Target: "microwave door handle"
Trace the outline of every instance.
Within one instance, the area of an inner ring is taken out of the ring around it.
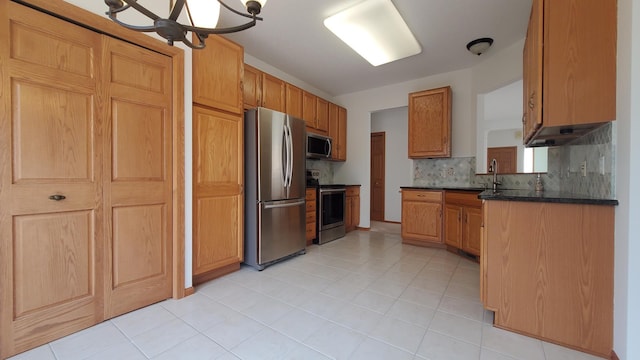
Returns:
[[[327,142],[328,148],[327,157],[331,157],[332,147],[331,141],[330,139],[326,139],[326,144]]]

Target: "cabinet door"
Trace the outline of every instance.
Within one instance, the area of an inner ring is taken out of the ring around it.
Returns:
[[[347,110],[342,107],[338,107],[338,136],[337,141],[338,145],[337,149],[338,153],[337,154],[336,159],[342,161],[346,161],[347,155]]]
[[[194,199],[193,204],[194,229],[193,236],[193,264],[194,284],[206,278],[205,274],[231,266],[238,266],[243,259],[243,137],[242,116],[215,111],[195,106],[193,112]]]
[[[408,153],[410,158],[423,158],[450,157],[451,149],[451,91],[450,87],[443,87],[409,94],[409,125],[408,129],[409,139],[408,141],[409,147]]]
[[[463,250],[471,254],[478,256],[480,256],[482,223],[482,212],[480,208],[465,207],[464,210],[462,245]]]
[[[328,134],[333,139],[331,160],[346,161],[346,109],[335,104],[329,102],[329,127]]]
[[[446,204],[444,209],[445,217],[444,221],[445,227],[444,235],[445,239],[445,243],[450,246],[460,249],[462,248],[462,208],[459,206]]]
[[[261,71],[246,64],[244,64],[243,81],[243,98],[244,108],[247,109],[255,108],[260,106],[261,83],[262,79]]]
[[[542,56],[543,26],[543,8],[544,0],[533,0],[532,10],[529,21],[523,53],[523,126],[524,142],[527,143],[542,125],[542,68],[543,60]]]
[[[107,107],[109,114],[105,121],[104,172],[105,176],[104,187],[105,216],[108,225],[105,230],[106,261],[104,313],[107,319],[171,297],[172,289],[172,221],[172,207],[173,177],[171,161],[172,157],[171,88],[171,59],[155,52],[121,41],[105,37],[104,68],[109,75]]]
[[[410,240],[409,243],[413,241],[421,242],[442,243],[442,202],[427,202],[403,199],[402,206],[402,214],[401,229],[403,240]]]
[[[328,133],[329,123],[329,110],[328,105],[329,103],[325,100],[321,98],[317,97],[316,100],[316,129],[324,133]]]
[[[353,212],[353,197],[346,197],[345,200],[345,231],[351,231],[353,226],[352,214]]]
[[[303,90],[303,120],[305,120],[307,128],[316,129],[316,107],[317,103],[316,100],[316,96]]]
[[[285,82],[282,80],[266,73],[262,73],[262,83],[261,106],[277,111],[286,112],[285,97]]]
[[[297,118],[302,119],[303,115],[302,108],[302,90],[296,86],[286,83],[285,87],[286,91],[286,112],[287,114]]]
[[[211,35],[206,40],[206,48],[193,52],[193,102],[214,108],[238,114],[243,114],[243,92],[241,84],[244,54],[242,47],[223,37],[216,35]]]
[[[95,324],[102,320],[104,247],[103,202],[101,188],[103,161],[101,100],[96,95],[103,79],[100,60],[101,48],[100,36],[86,29],[43,14],[12,2],[3,2],[0,6],[1,32],[0,106],[3,110],[0,120],[0,225],[0,336],[0,358],[4,358]]]
[[[360,222],[360,196],[358,195],[353,197],[352,210],[352,222],[353,230],[357,228]]]

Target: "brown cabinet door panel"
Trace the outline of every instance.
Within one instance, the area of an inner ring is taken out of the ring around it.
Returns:
[[[98,112],[99,102],[95,95],[101,83],[100,65],[101,37],[74,25],[11,2],[4,2],[0,7],[0,22],[9,31],[0,33],[1,52],[0,125],[0,267],[0,335],[0,359],[9,356],[90,326],[102,320],[101,305],[102,301],[103,221],[102,195],[100,181],[102,177],[101,119]],[[40,46],[31,46],[35,40]]]
[[[463,236],[462,250],[477,256],[480,256],[481,246],[482,216],[482,212],[480,208],[471,208],[467,207],[464,209]]]
[[[172,182],[171,149],[172,130],[171,123],[171,59],[160,54],[122,42],[105,37],[104,70],[112,74],[108,85],[107,130],[107,140],[105,144],[105,198],[107,225],[107,254],[105,281],[105,316],[109,318],[170,297],[172,289],[172,231],[171,212]],[[138,75],[126,77],[125,73]]]
[[[444,224],[445,222],[445,229],[444,233],[445,237],[445,243],[450,246],[458,248],[462,248],[462,208],[458,206],[454,205],[450,205],[446,204],[444,209],[445,217]]]
[[[409,136],[409,148],[408,153],[410,158],[450,157],[451,151],[451,87],[444,87],[409,94],[409,126],[408,130]]]

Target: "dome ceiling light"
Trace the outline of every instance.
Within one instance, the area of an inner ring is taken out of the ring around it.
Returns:
[[[479,38],[472,41],[467,44],[466,47],[470,52],[478,56],[485,52],[490,48],[493,43],[494,39],[486,37],[484,38]]]

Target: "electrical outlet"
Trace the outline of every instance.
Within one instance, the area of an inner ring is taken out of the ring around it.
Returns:
[[[582,177],[586,177],[587,173],[587,161],[585,160],[581,163],[580,168],[580,172],[581,170]]]
[[[448,168],[447,171],[447,176],[454,176],[455,174],[455,172],[453,168]]]

